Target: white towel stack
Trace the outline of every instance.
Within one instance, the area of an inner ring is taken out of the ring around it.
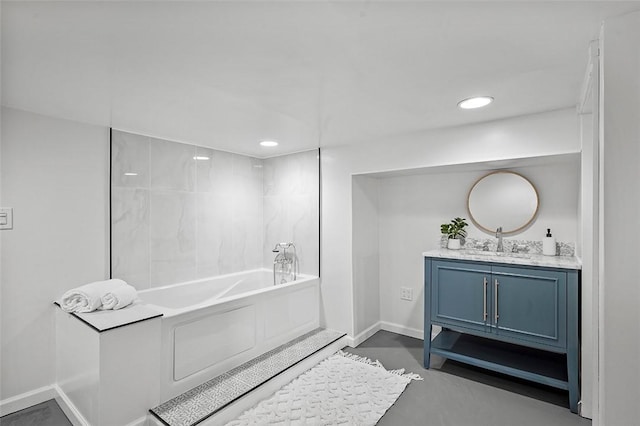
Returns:
[[[67,312],[77,312],[82,313],[91,312],[99,309],[104,310],[112,309],[115,310],[123,308],[134,302],[137,298],[137,294],[136,289],[120,279],[110,279],[112,280],[101,281],[90,283],[68,291],[64,293],[60,300],[60,305],[63,310]]]

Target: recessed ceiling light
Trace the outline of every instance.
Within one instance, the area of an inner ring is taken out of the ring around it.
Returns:
[[[264,147],[273,147],[278,146],[278,142],[269,140],[265,140],[260,142],[260,145]]]
[[[494,98],[489,96],[481,96],[475,97],[465,99],[459,102],[458,106],[463,109],[471,109],[480,108],[488,105],[493,102]]]
[[[137,173],[131,172],[127,172],[123,174],[126,176],[136,176],[139,174]]]
[[[211,159],[209,158],[211,157],[203,156],[194,156],[193,159],[196,160],[203,161]]]

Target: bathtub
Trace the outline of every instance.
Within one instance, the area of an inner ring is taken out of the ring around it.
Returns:
[[[249,271],[140,291],[139,296],[142,302],[163,313],[162,321],[161,362],[161,399],[166,401],[257,356],[318,327],[319,323],[319,277],[300,275],[296,281],[274,286],[272,269],[259,269]]]

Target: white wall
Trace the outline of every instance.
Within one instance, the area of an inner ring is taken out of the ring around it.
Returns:
[[[381,320],[412,330],[417,330],[420,335],[423,329],[423,260],[420,253],[440,247],[440,225],[457,216],[468,218],[466,199],[469,189],[487,171],[456,171],[379,179],[380,229],[380,262]],[[541,200],[535,222],[523,232],[505,237],[509,239],[541,240],[550,227],[559,242],[576,242],[579,183],[579,164],[577,156],[562,162],[526,167],[508,168],[525,176],[536,186]],[[469,220],[468,236],[475,238],[494,238],[483,232]],[[401,287],[413,287],[414,301],[400,300]],[[354,222],[359,220],[354,211]],[[356,334],[362,330],[356,328]]]
[[[2,325],[0,399],[6,399],[53,383],[55,376],[54,300],[68,288],[108,277],[108,129],[55,119],[3,107],[2,114],[1,205],[14,208],[14,230],[2,231],[1,283],[3,296],[1,310]]]
[[[2,142],[3,112],[0,106],[0,205],[3,206],[2,187]],[[2,306],[3,301],[2,292],[2,275],[2,255],[3,237],[4,233],[0,230],[0,309]],[[0,380],[1,378],[1,372],[3,363],[2,346],[1,342],[3,341],[3,326],[2,315],[0,312]],[[2,43],[1,30],[0,33],[0,82],[2,81],[2,59],[1,49]],[[0,401],[2,401],[3,397],[2,387],[0,384]],[[2,2],[0,2],[0,23],[2,18]],[[0,101],[2,100],[2,86],[0,83]]]
[[[600,365],[601,371],[600,412],[599,425],[625,425],[638,423],[638,402],[640,398],[640,369],[637,364],[640,357],[640,287],[637,280],[640,275],[640,246],[636,243],[640,238],[640,228],[638,224],[640,211],[640,119],[640,12],[606,20],[604,26],[601,55],[601,176],[602,180],[601,205],[601,266],[600,270],[601,300],[600,346],[601,350]]]
[[[581,382],[582,391],[581,398],[581,415],[588,418],[597,418],[598,406],[598,350],[597,345],[598,333],[598,268],[599,264],[598,253],[599,168],[598,117],[599,85],[598,81],[599,65],[598,51],[599,41],[594,41],[589,48],[589,62],[583,86],[583,97],[579,104],[582,150],[580,158],[581,179],[580,206],[578,218],[580,230],[577,243],[578,255],[582,260],[581,281],[581,316],[587,320],[581,321],[581,367],[582,371]]]
[[[354,333],[352,270],[352,188],[351,183],[352,175],[370,172],[509,159],[579,152],[578,124],[576,112],[572,109],[558,111],[461,127],[436,130],[371,142],[370,144],[324,148],[322,152],[322,185],[323,191],[322,214],[322,301],[321,312],[325,326],[346,332],[353,337]]]
[[[353,251],[354,314],[356,335],[377,324],[380,320],[380,269],[379,264],[381,255],[386,257],[387,253],[395,248],[380,248],[379,239],[380,228],[379,219],[378,179],[363,176],[355,176],[353,180],[353,227],[352,231]]]

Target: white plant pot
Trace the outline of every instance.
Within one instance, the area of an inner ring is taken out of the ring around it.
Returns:
[[[459,250],[461,247],[461,243],[459,239],[448,239],[448,243],[447,245],[448,249],[455,250]]]

